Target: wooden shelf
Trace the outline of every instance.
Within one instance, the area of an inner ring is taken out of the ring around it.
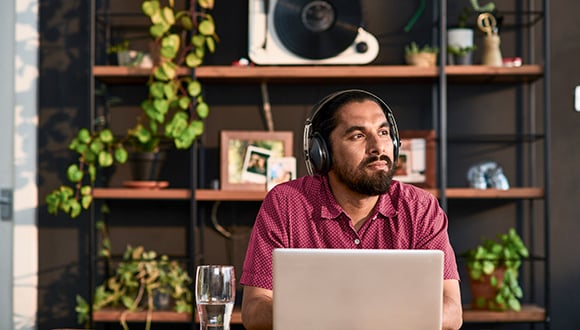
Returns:
[[[186,200],[190,198],[190,190],[185,188],[153,189],[111,188],[95,188],[93,197],[97,199],[161,199]],[[506,190],[488,189],[484,190],[469,188],[447,188],[446,191],[447,198],[452,199],[540,199],[544,197],[544,190],[541,188],[513,188]],[[223,190],[198,189],[196,192],[196,200],[201,201],[262,201],[266,194],[266,191]],[[428,189],[426,190],[438,197],[440,193],[435,189]]]
[[[464,306],[463,316],[464,322],[542,322],[546,320],[546,314],[545,309],[534,305],[523,305],[521,311],[519,312],[510,311],[500,312],[477,310],[470,309],[469,305]]]
[[[464,188],[446,188],[446,194],[447,198],[454,199],[540,199],[544,197],[544,188],[527,187],[525,188],[513,188],[506,190],[490,189],[480,190],[482,189]]]
[[[195,70],[197,77],[201,80],[211,82],[234,83],[251,82],[302,83],[336,83],[357,80],[367,83],[408,81],[412,82],[429,81],[435,81],[438,76],[438,67],[427,68],[403,65],[392,65],[378,66],[370,65],[368,66],[261,66],[247,67],[225,66],[201,66]],[[445,70],[450,83],[503,83],[529,81],[533,81],[543,76],[543,67],[539,65],[527,65],[512,68],[473,65],[469,66],[446,66]],[[151,73],[150,69],[116,66],[95,66],[92,71],[95,77],[105,82],[114,83],[146,81]],[[178,74],[185,75],[190,73],[189,69],[181,68]]]
[[[179,313],[172,311],[154,311],[152,314],[152,322],[161,322],[184,323],[191,322],[191,318],[192,314],[188,313]],[[97,322],[119,322],[123,311],[116,309],[105,309],[93,312],[93,320]],[[145,322],[147,317],[147,312],[143,311],[138,312],[133,312],[127,313],[126,318],[127,322]],[[241,314],[241,310],[236,308],[233,313],[232,316],[231,324],[242,324]],[[195,317],[194,322],[199,324],[199,318],[197,313],[194,313]]]
[[[185,200],[189,199],[191,195],[189,189],[182,188],[172,189],[174,188],[164,189],[143,189],[121,188],[95,188],[93,197],[97,199],[162,199]],[[262,201],[266,194],[266,191],[255,191],[235,190],[229,191],[221,190],[199,189],[195,192],[197,201]]]
[[[507,311],[505,312],[500,312],[473,310],[468,305],[464,307],[463,318],[465,322],[540,322],[545,321],[546,317],[545,309],[534,305],[524,305],[520,312]],[[180,313],[169,311],[155,311],[152,315],[152,322],[191,322],[191,314],[187,313]],[[99,322],[119,322],[122,311],[114,309],[106,309],[93,312],[93,320]],[[135,312],[127,314],[126,318],[128,322],[145,322],[147,312]],[[242,324],[241,313],[240,309],[235,309],[232,316],[232,324]],[[198,315],[195,312],[195,322],[199,323]]]

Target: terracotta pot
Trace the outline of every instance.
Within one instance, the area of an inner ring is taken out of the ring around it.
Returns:
[[[489,310],[490,301],[496,305],[495,298],[498,292],[497,287],[500,287],[503,282],[505,271],[505,267],[500,267],[495,269],[491,275],[485,275],[480,278],[480,280],[475,280],[470,278],[470,286],[472,298],[472,302],[471,307],[474,309],[485,310]],[[491,285],[491,280],[492,276],[496,278],[498,284],[496,288]]]

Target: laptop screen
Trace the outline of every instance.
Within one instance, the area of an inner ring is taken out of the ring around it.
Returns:
[[[384,329],[425,330],[441,328],[443,283],[443,252],[436,250],[364,250],[342,249],[276,249],[273,253],[273,321],[275,330],[315,329],[319,330],[356,329]]]

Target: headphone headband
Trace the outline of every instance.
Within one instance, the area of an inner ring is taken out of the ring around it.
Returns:
[[[311,116],[306,120],[304,129],[303,140],[303,149],[306,168],[309,175],[318,174],[324,174],[330,170],[331,160],[330,150],[327,143],[319,132],[313,131],[312,127],[313,123],[319,112],[338,97],[351,93],[356,93],[369,97],[380,106],[385,114],[390,130],[390,134],[393,141],[394,149],[394,158],[393,162],[397,163],[400,145],[400,138],[396,122],[392,111],[388,105],[379,97],[367,91],[359,89],[349,89],[332,93],[321,100],[313,107]]]

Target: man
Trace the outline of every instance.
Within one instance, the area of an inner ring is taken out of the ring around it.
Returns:
[[[346,90],[329,95],[314,107],[312,117],[307,121],[304,137],[306,165],[310,175],[274,187],[267,195],[259,211],[250,240],[240,282],[244,285],[242,316],[244,326],[249,330],[272,329],[272,252],[274,248],[341,248],[364,249],[438,249],[444,252],[443,329],[459,329],[462,324],[462,312],[457,267],[453,250],[449,242],[447,231],[447,218],[435,197],[423,190],[407,184],[392,180],[400,143],[396,124],[392,112],[380,98],[368,92],[360,90]]]

